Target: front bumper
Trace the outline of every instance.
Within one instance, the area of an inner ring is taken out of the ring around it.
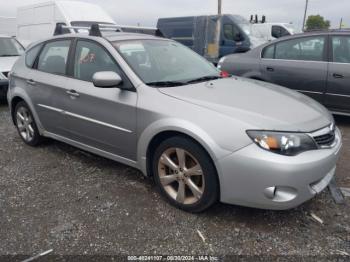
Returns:
[[[2,99],[6,98],[7,93],[8,89],[9,81],[6,79],[1,79],[0,82],[0,99]]]
[[[335,174],[336,166],[342,144],[340,131],[336,129],[336,143],[332,148],[315,150],[306,152],[293,157],[279,155],[261,149],[254,143],[217,162],[219,177],[220,177],[221,201],[226,203],[265,209],[282,210],[293,208],[307,201],[325,189]]]

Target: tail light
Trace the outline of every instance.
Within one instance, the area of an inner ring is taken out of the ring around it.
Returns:
[[[221,71],[220,74],[221,77],[226,78],[230,77],[230,74],[226,71]]]

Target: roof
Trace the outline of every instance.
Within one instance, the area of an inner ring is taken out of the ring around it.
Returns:
[[[163,38],[145,34],[133,33],[121,32],[117,32],[119,33],[108,33],[103,35],[103,37],[109,41],[113,42],[114,41],[130,40],[147,39],[165,39]]]
[[[47,41],[52,39],[67,38],[74,38],[79,37],[77,38],[96,39],[105,39],[108,41],[112,42],[116,41],[133,40],[148,40],[157,39],[164,40],[164,38],[154,36],[150,35],[137,33],[119,32],[104,32],[102,37],[90,36],[91,35],[81,33],[65,34],[55,36],[41,40],[34,43],[31,45]]]
[[[285,41],[285,40],[297,38],[305,36],[305,37],[310,36],[337,35],[345,35],[350,36],[350,30],[323,30],[319,31],[310,31],[302,33],[300,33],[292,35],[279,38],[265,44],[262,46],[266,46],[272,43],[276,43],[281,41]]]

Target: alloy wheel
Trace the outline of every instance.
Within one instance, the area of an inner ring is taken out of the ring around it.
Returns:
[[[202,197],[205,187],[205,180],[202,168],[196,158],[187,151],[183,149],[174,147],[166,150],[161,156],[158,162],[158,172],[161,185],[167,194],[173,199],[179,203],[189,205],[197,203]]]
[[[19,107],[16,113],[16,117],[17,127],[22,138],[27,142],[29,142],[33,140],[35,134],[34,125],[33,119],[28,109],[24,107]]]

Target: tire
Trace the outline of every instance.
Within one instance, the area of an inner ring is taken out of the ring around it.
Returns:
[[[16,105],[14,113],[14,118],[16,127],[19,134],[24,143],[33,147],[37,146],[42,142],[43,138],[40,134],[39,132],[32,113],[28,105],[23,101],[21,101]]]
[[[152,159],[152,171],[155,182],[162,196],[172,205],[188,212],[197,213],[201,212],[207,209],[217,202],[219,198],[219,183],[216,169],[210,157],[202,147],[191,139],[179,136],[175,136],[165,140],[157,147]]]

